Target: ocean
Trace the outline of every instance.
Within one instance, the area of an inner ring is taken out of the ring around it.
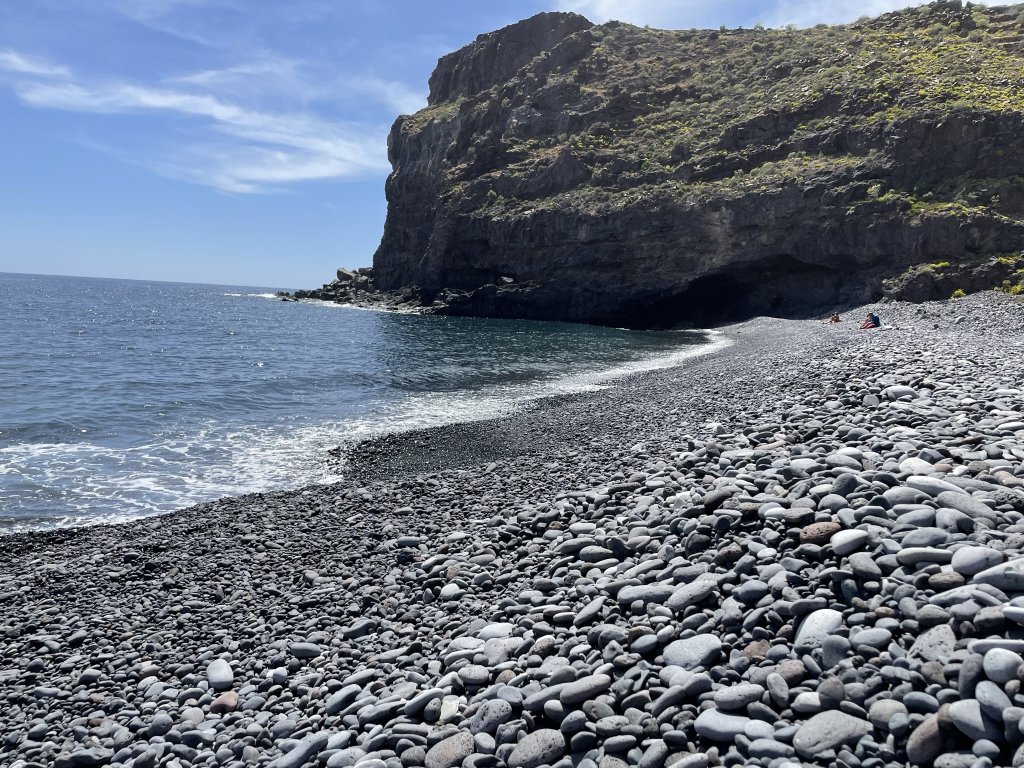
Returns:
[[[337,482],[345,469],[328,451],[382,434],[504,415],[543,396],[597,389],[624,374],[673,365],[718,341],[697,331],[641,332],[572,324],[436,317],[365,310],[317,302],[282,302],[273,295],[275,289],[0,273],[0,534],[23,530],[123,521],[169,511],[226,496]]]

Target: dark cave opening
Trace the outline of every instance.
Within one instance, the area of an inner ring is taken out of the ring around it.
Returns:
[[[725,323],[743,319],[747,308],[746,291],[737,279],[729,275],[718,274],[697,278],[682,292],[670,294],[636,303],[625,312],[618,314],[613,324],[636,328],[660,329],[682,326],[705,326]]]
[[[743,319],[747,309],[747,289],[743,288],[737,279],[729,275],[717,274],[699,278],[691,283],[686,290],[672,300],[676,310],[676,323],[716,324]]]
[[[612,323],[636,328],[709,327],[740,321],[759,315],[792,318],[806,318],[857,305],[878,298],[878,287],[869,277],[799,262],[791,256],[779,255],[748,264],[742,273],[716,273],[697,278],[683,289],[668,290],[633,302],[624,310],[616,314]]]

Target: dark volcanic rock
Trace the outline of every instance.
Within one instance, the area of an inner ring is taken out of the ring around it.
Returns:
[[[878,297],[888,278],[892,294],[914,299],[947,298],[956,287],[971,291],[1019,279],[1017,254],[1024,234],[1024,111],[1010,103],[1024,86],[1021,70],[1007,63],[1006,46],[1022,33],[1017,13],[937,3],[829,30],[648,30],[616,22],[595,26],[576,14],[546,13],[489,34],[440,60],[431,78],[428,108],[397,120],[389,138],[388,218],[374,261],[374,284],[453,314],[571,320],[647,327],[683,322],[701,323],[756,314],[801,314]],[[970,72],[978,87],[962,88],[965,44],[991,65]]]

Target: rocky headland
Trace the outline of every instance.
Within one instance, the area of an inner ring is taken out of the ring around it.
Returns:
[[[655,30],[614,22],[597,25],[574,13],[545,13],[489,34],[440,59],[431,79],[428,107],[394,122],[389,141],[388,217],[366,284],[348,277],[301,295],[357,303],[379,302],[446,313],[577,321],[644,327],[720,322],[764,314],[800,316],[889,296],[914,300],[948,298],[953,292],[1024,287],[1024,5],[995,7],[956,2],[936,3],[839,26],[792,29]]]
[[[1024,756],[1024,312],[1020,300],[992,292],[938,303],[881,305],[883,331],[857,331],[855,322],[755,320],[723,329],[733,344],[678,368],[628,378],[601,392],[554,399],[508,419],[413,434],[355,454],[349,482],[226,500],[131,524],[0,537],[0,763],[13,768],[251,766],[339,768],[661,768],[839,766],[854,768],[1021,766]]]

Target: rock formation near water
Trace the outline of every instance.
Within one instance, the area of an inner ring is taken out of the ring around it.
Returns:
[[[396,121],[389,137],[388,220],[373,263],[373,285],[450,313],[582,321],[646,327],[771,313],[793,315],[878,297],[883,291],[913,299],[947,297],[956,287],[1022,289],[1024,232],[1024,5],[995,7],[939,2],[846,25],[806,29],[654,30],[616,22],[597,25],[574,13],[544,13],[479,38],[441,59],[430,80],[429,106]]]

